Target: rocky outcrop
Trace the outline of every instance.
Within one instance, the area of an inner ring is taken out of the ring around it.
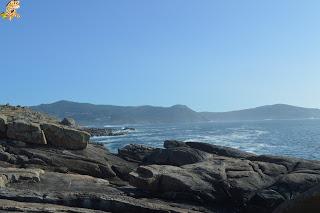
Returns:
[[[271,212],[278,207],[280,209],[289,209],[291,205],[280,208],[285,203],[298,199],[300,194],[305,193],[320,182],[320,163],[316,161],[310,161],[292,158],[271,156],[261,156],[230,153],[228,147],[224,152],[222,147],[218,147],[222,154],[207,152],[193,148],[186,144],[174,142],[179,146],[171,145],[166,149],[157,149],[132,145],[125,148],[127,151],[126,155],[115,155],[109,152],[101,146],[90,144],[83,150],[74,150],[58,149],[48,146],[36,146],[25,143],[7,140],[0,142],[0,173],[0,203],[8,200],[16,202],[25,207],[29,203],[38,207],[41,204],[55,205],[57,209],[65,207],[67,209],[72,206],[82,209],[97,210],[107,212],[227,212]]]
[[[43,131],[41,129],[39,124],[27,122],[22,120],[16,120],[18,121],[14,121],[7,124],[7,129],[6,136],[10,139],[21,141],[28,143],[37,144],[43,144],[41,145],[47,144],[46,138]]]
[[[131,171],[137,167],[137,164],[126,161],[108,152],[102,147],[97,145],[89,144],[85,150],[68,150],[58,149],[51,147],[43,146],[45,147],[39,147],[29,146],[26,144],[22,147],[20,143],[13,143],[10,141],[0,141],[0,145],[2,145],[2,149],[0,149],[0,160],[12,164],[26,168],[40,168],[49,171],[56,171],[64,173],[72,172],[79,174],[88,175],[99,178],[109,178],[116,182],[120,179],[128,175]]]
[[[91,135],[86,132],[75,129],[74,129],[67,127],[62,127],[56,124],[48,123],[43,123],[40,125],[47,139],[48,144],[49,144],[56,147],[60,147],[68,149],[77,150],[85,149],[88,143]]]
[[[40,175],[41,182],[34,182],[21,179],[10,184],[6,187],[0,190],[0,203],[4,204],[0,209],[11,211],[19,209],[35,212],[42,210],[48,211],[51,207],[51,212],[68,210],[72,207],[78,207],[71,211],[74,212],[101,212],[131,212],[135,213],[146,212],[169,212],[182,213],[187,211],[191,213],[196,212],[197,206],[192,207],[196,210],[186,210],[191,207],[154,199],[134,197],[139,196],[134,188],[127,188],[111,186],[107,180],[90,177],[85,175],[69,174],[65,174],[54,172],[45,172]],[[17,204],[18,206],[12,206],[14,204]],[[10,206],[14,208],[9,209]]]
[[[131,212],[176,212],[219,212],[230,213],[239,212],[258,213],[307,212],[316,212],[319,208],[320,162],[286,157],[263,155],[256,155],[231,148],[196,142],[165,141],[164,145],[165,149],[161,149],[131,144],[119,150],[119,154],[113,154],[100,145],[89,143],[89,134],[80,130],[61,124],[43,115],[32,112],[23,108],[6,108],[0,119],[0,179],[0,211],[9,212]],[[29,113],[31,117],[23,119]],[[40,142],[45,139],[48,143]]]
[[[12,140],[20,141],[31,144],[47,145],[67,149],[76,150],[85,149],[88,143],[91,135],[86,132],[79,130],[73,125],[73,121],[70,119],[65,119],[63,123],[66,124],[68,123],[69,126],[61,124],[56,120],[40,113],[34,112],[29,109],[18,107],[4,106],[0,106],[0,139],[4,139],[8,138]]]
[[[196,202],[200,204],[213,203],[221,205],[225,203],[237,209],[255,212],[270,212],[286,200],[289,200],[308,190],[320,182],[320,162],[285,157],[267,156],[258,156],[225,147],[193,142],[187,143],[167,142],[165,146],[169,149],[156,149],[149,157],[155,154],[153,165],[147,165],[152,162],[145,161],[136,171],[130,173],[130,181],[131,185],[150,192],[155,196],[172,200],[180,200],[190,202]],[[183,151],[182,155],[177,154],[177,151]],[[158,153],[166,153],[161,155]]]
[[[155,148],[149,147],[143,145],[135,144],[129,144],[118,150],[118,155],[123,158],[130,161],[137,162],[142,162],[145,158],[156,150]]]

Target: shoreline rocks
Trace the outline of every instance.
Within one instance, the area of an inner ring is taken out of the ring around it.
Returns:
[[[104,128],[86,127],[82,127],[84,128],[80,128],[80,130],[87,132],[92,136],[98,137],[109,136],[120,136],[127,135],[130,131],[134,131],[134,129],[132,130],[131,128],[123,129]]]
[[[0,132],[5,133],[0,138],[0,211],[13,212],[21,211],[32,212],[140,212],[150,213],[157,212],[183,213],[188,212],[223,213],[258,212],[262,213],[311,212],[320,208],[319,196],[320,192],[320,161],[314,161],[288,157],[261,155],[256,155],[227,147],[197,142],[165,141],[163,149],[131,144],[119,149],[119,154],[113,154],[103,147],[92,143],[88,143],[90,135],[76,128],[61,124],[53,119],[23,108],[11,108],[5,107],[5,114],[0,108]]]

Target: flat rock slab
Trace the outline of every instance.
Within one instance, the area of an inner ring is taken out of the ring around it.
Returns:
[[[81,208],[70,207],[58,205],[50,204],[36,203],[20,202],[9,200],[0,199],[0,211],[3,212],[18,212],[47,213],[64,213],[68,212],[73,213],[101,213],[106,211],[93,210]]]
[[[25,181],[40,182],[40,177],[43,173],[44,175],[44,171],[40,169],[28,169],[10,168],[0,168],[0,182],[1,187],[5,187],[6,185],[14,182]]]

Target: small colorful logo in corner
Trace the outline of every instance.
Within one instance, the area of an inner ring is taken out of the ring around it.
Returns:
[[[7,19],[11,21],[12,19],[16,18],[20,18],[20,16],[17,12],[17,11],[20,7],[20,1],[18,0],[12,0],[7,4],[5,12],[0,13],[0,15],[3,19]]]

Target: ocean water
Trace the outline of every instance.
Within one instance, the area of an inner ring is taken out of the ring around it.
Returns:
[[[136,128],[136,131],[124,136],[108,137],[95,137],[91,139],[94,141],[104,143],[109,150],[116,153],[119,148],[132,143],[156,147],[163,147],[163,142],[168,139],[172,139],[184,141],[197,141],[226,146],[258,154],[285,155],[308,159],[313,159],[320,160],[320,120],[269,120],[265,121],[232,122],[216,123],[198,123],[186,124],[164,125],[143,125],[131,126]]]

